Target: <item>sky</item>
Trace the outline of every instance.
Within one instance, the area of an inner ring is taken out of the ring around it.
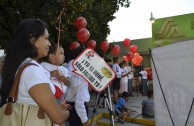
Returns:
[[[186,14],[190,13],[194,13],[194,0],[131,0],[131,3],[129,8],[120,8],[119,11],[114,14],[117,18],[110,22],[109,21],[109,26],[111,31],[107,38],[108,41],[111,42],[123,41],[126,38],[133,40],[135,39],[148,38],[152,36],[151,32],[151,24],[149,20],[151,16],[151,12],[153,13],[153,17],[156,19],[173,16]]]

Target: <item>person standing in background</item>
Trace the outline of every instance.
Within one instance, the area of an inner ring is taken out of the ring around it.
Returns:
[[[128,74],[128,87],[129,95],[133,97],[134,96],[133,93],[133,75],[134,77],[133,71],[133,67],[131,63],[132,62],[129,62],[129,66],[127,66],[127,70],[131,73]]]
[[[104,60],[106,61],[105,62],[112,68],[112,60],[108,58]]]
[[[142,75],[141,79],[142,89],[142,95],[147,95],[147,73],[148,75],[147,71],[146,71],[144,66],[142,66],[141,72],[138,72]]]
[[[126,61],[124,61],[119,64],[119,65],[121,69],[121,73],[120,88],[119,92],[120,96],[123,92],[128,92],[128,77],[127,77],[129,73],[126,67]]]
[[[81,47],[79,47],[72,51],[72,58],[68,64],[68,70],[70,74],[70,80],[71,84],[67,87],[67,91],[65,99],[72,107],[69,111],[70,111],[70,115],[68,119],[69,123],[70,126],[88,126],[90,125],[88,121],[88,109],[87,102],[89,102],[90,98],[90,96],[88,88],[89,87],[88,83],[83,77],[79,75],[74,73],[73,71],[74,69],[72,64],[74,60],[84,49],[84,48],[80,46]]]
[[[118,57],[114,57],[113,59],[113,63],[112,67],[116,74],[116,78],[114,79],[112,84],[113,90],[114,103],[115,105],[118,101],[118,98],[120,86],[121,74],[121,69],[119,65],[119,58]]]

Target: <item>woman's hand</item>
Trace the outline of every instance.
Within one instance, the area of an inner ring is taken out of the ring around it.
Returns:
[[[66,110],[71,109],[71,106],[64,101],[66,100],[62,101],[60,105],[61,109]]]
[[[62,102],[60,105],[61,109],[64,110],[68,110],[68,105],[67,104]]]

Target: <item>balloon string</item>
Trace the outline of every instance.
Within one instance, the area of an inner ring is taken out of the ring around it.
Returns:
[[[61,23],[60,19],[61,21],[61,15],[63,14],[64,10],[64,8],[63,8],[56,20],[55,27],[58,31],[65,31],[60,29],[60,23],[58,28],[57,25],[58,22]]]
[[[57,18],[55,26],[57,30],[58,30],[58,39],[57,52],[57,69],[58,71],[59,59],[59,47],[60,43],[59,45],[60,41],[60,35],[61,29],[60,31],[61,21],[61,15],[62,15],[64,11],[64,7],[61,12],[60,13],[60,14]],[[59,26],[57,27],[56,27],[57,23],[58,22],[59,22]]]

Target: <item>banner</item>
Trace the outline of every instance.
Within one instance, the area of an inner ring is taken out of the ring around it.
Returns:
[[[153,78],[154,93],[155,111],[156,126],[194,126],[194,108],[193,104],[194,94],[194,40],[189,40],[191,41],[186,41],[174,44],[153,49],[151,53],[153,58],[152,64]],[[157,77],[158,74],[158,79]]]
[[[109,65],[93,50],[89,48],[87,48],[74,60],[73,65],[74,69],[73,72],[80,75],[85,78],[85,79],[92,87],[92,88],[98,92],[100,92],[104,90],[110,83],[115,77],[115,73]]]

